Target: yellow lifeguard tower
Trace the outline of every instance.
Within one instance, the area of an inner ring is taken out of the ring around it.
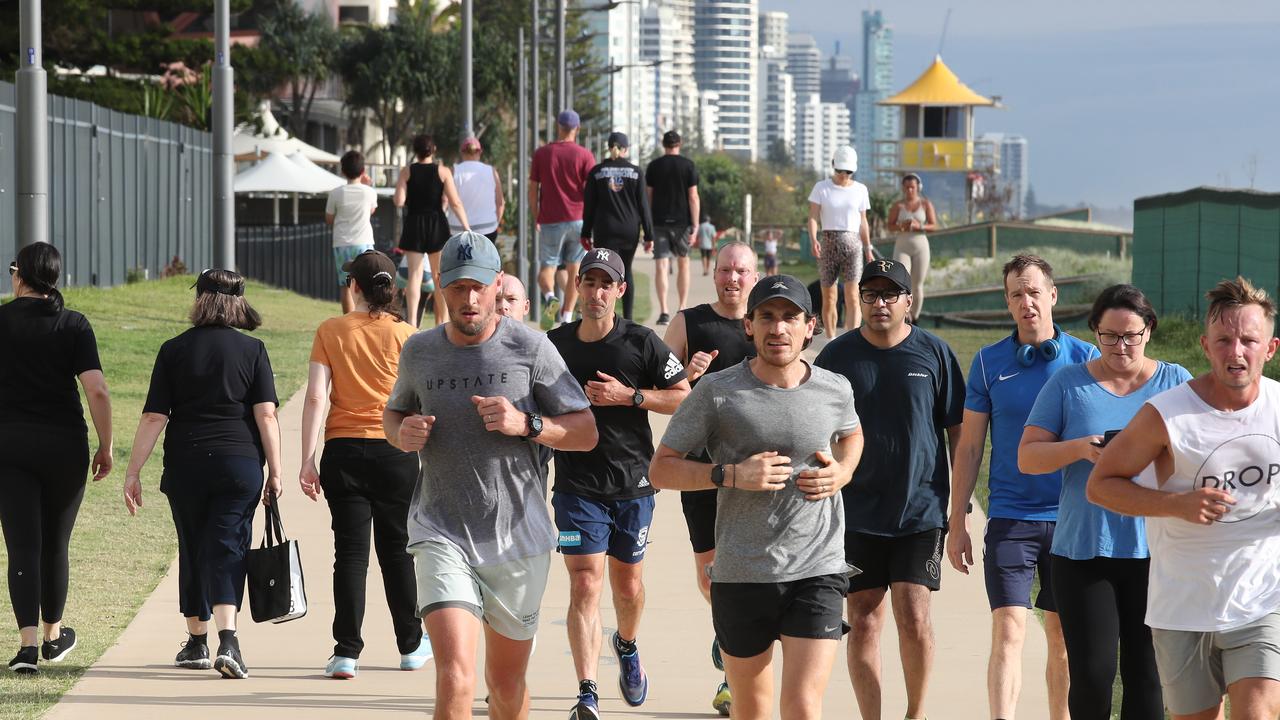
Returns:
[[[884,187],[895,187],[902,174],[912,172],[920,174],[934,203],[951,206],[952,214],[964,207],[971,192],[971,183],[979,177],[995,175],[999,166],[999,148],[995,143],[976,140],[974,130],[974,107],[1000,107],[998,100],[982,96],[965,85],[937,55],[932,64],[907,88],[878,104],[901,107],[901,136],[897,139],[876,139],[874,165],[878,175],[872,181]]]

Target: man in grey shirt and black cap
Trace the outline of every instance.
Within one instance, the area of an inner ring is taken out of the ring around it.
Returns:
[[[716,560],[711,570],[712,615],[733,697],[733,717],[766,719],[772,715],[772,646],[781,639],[784,661],[804,666],[804,673],[783,673],[782,705],[805,717],[821,717],[821,700],[845,626],[841,618],[850,569],[844,558],[844,514],[840,490],[849,481],[862,453],[862,437],[851,388],[842,376],[812,366],[801,358],[813,335],[816,322],[807,288],[792,276],[776,275],[762,279],[751,292],[744,324],[758,355],[726,370],[704,376],[675,414],[650,467],[650,479],[657,488],[683,490],[720,489],[716,526]],[[706,447],[712,463],[687,460],[686,455]]]

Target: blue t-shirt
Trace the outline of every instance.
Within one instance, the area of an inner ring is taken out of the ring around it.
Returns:
[[[1017,520],[1052,521],[1056,520],[1061,483],[1061,472],[1038,475],[1023,474],[1017,467],[1017,451],[1027,417],[1038,394],[1048,378],[1060,368],[1088,361],[1100,355],[1096,347],[1059,330],[1056,338],[1061,346],[1058,357],[1048,362],[1037,352],[1031,367],[1020,366],[1015,355],[1020,345],[1015,334],[981,349],[974,357],[967,382],[965,409],[990,415],[991,446],[988,517]]]
[[[1124,429],[1145,402],[1157,394],[1192,379],[1190,373],[1181,365],[1159,362],[1156,372],[1144,385],[1125,396],[1117,396],[1098,383],[1084,364],[1069,366],[1060,370],[1050,378],[1038,396],[1026,424],[1052,432],[1062,441]],[[1091,503],[1086,499],[1086,482],[1095,464],[1079,459],[1064,468],[1058,518],[1051,550],[1053,554],[1075,560],[1085,560],[1100,556],[1125,559],[1149,557],[1143,519],[1119,515]]]

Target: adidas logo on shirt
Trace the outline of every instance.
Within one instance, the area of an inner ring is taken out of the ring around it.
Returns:
[[[640,488],[650,487],[650,483],[647,478],[642,476],[641,480],[637,483],[637,487]]]
[[[669,356],[664,371],[664,380],[669,380],[685,368],[672,352]]]

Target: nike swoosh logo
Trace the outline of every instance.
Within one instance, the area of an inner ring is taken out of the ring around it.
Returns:
[[[1016,372],[1007,376],[1002,374],[998,375],[998,381],[1003,381],[1014,377],[1020,374],[1020,372]]]
[[[838,626],[834,626],[830,627],[825,627],[823,631],[824,633],[828,633],[832,632],[836,630]]]

